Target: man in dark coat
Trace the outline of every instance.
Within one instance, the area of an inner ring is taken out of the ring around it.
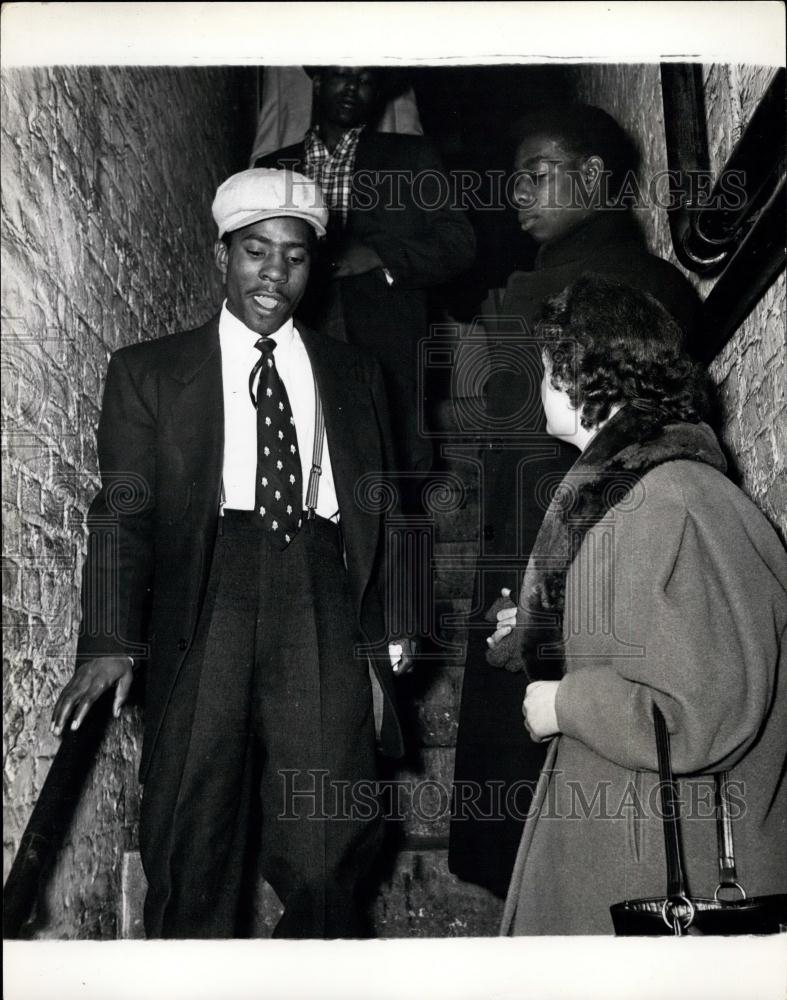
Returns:
[[[471,625],[459,721],[449,859],[451,870],[462,878],[485,886],[501,897],[506,894],[531,795],[545,756],[545,747],[532,741],[524,728],[521,711],[528,675],[490,666],[485,656],[490,625],[483,615],[506,587],[516,594],[551,493],[576,458],[574,450],[546,434],[539,393],[542,370],[540,352],[528,338],[543,299],[560,291],[585,271],[607,275],[649,292],[668,308],[690,339],[698,327],[699,301],[691,285],[673,265],[650,254],[638,226],[619,198],[637,172],[635,145],[615,121],[601,109],[578,105],[535,109],[518,125],[514,191],[520,225],[539,245],[534,272],[514,272],[509,279],[491,347],[492,375],[487,384],[488,427],[485,437],[481,520],[482,528],[474,604],[477,614]],[[546,663],[539,676],[550,677]]]
[[[134,664],[146,662],[140,849],[148,883],[144,922],[148,937],[234,937],[245,932],[243,894],[257,865],[285,907],[275,935],[286,937],[358,936],[364,929],[356,896],[377,850],[381,822],[369,804],[375,774],[375,738],[389,755],[401,754],[401,735],[393,708],[392,676],[380,590],[385,571],[381,518],[356,490],[363,475],[388,468],[391,447],[380,368],[370,356],[293,324],[291,317],[307,285],[315,235],[324,235],[328,216],[318,186],[300,175],[274,170],[248,170],[229,178],[218,190],[212,210],[220,231],[215,260],[225,279],[226,299],[219,314],[197,329],[121,349],[110,361],[98,434],[102,487],[88,513],[89,539],[82,591],[83,613],[75,673],[54,708],[53,731],[78,727],[96,697],[115,684],[115,715],[127,697]],[[340,795],[341,783],[366,790],[365,812]]]
[[[418,415],[423,412],[423,392],[419,397],[418,342],[428,334],[427,290],[446,283],[471,267],[475,253],[475,234],[460,208],[452,204],[451,192],[439,158],[431,143],[423,137],[375,132],[370,126],[384,99],[394,93],[397,79],[392,72],[366,67],[331,67],[314,69],[314,125],[301,142],[256,160],[256,166],[282,166],[301,171],[321,183],[331,210],[327,267],[315,276],[301,312],[305,319],[319,331],[371,349],[381,363],[389,398],[399,467],[405,470],[428,470],[432,457],[430,444],[419,436]]]

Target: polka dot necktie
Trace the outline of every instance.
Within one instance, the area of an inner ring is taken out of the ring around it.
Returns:
[[[281,550],[285,549],[301,526],[303,513],[302,488],[302,475],[295,423],[286,390],[277,371],[273,356],[276,342],[270,338],[262,337],[254,345],[262,354],[249,375],[249,394],[257,412],[257,461],[255,499],[255,509],[272,545]],[[257,394],[255,398],[254,382],[258,372]]]

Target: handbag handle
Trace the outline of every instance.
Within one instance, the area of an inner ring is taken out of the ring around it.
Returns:
[[[714,898],[718,901],[720,890],[725,889],[737,889],[740,893],[742,899],[746,899],[746,892],[738,880],[734,852],[733,832],[728,799],[728,774],[727,771],[715,774],[715,795],[718,855],[720,878],[719,882],[714,893]]]
[[[654,704],[653,711],[658,762],[659,788],[667,871],[667,899],[688,899],[688,891],[683,862],[679,820],[680,804],[671,762],[670,741],[665,719],[659,707]]]
[[[680,803],[671,761],[670,740],[666,722],[660,708],[654,704],[653,713],[657,752],[660,796],[667,871],[667,895],[662,912],[663,918],[676,934],[684,934],[694,919],[694,906],[689,896],[683,860],[680,830]],[[746,892],[738,881],[734,852],[733,832],[728,799],[728,772],[715,773],[715,805],[718,859],[720,878],[714,894],[716,901],[722,889],[737,889],[745,900]]]

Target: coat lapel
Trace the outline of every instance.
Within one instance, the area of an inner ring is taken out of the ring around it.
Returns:
[[[167,421],[165,439],[179,467],[176,471],[182,482],[181,488],[186,490],[197,523],[214,521],[219,508],[224,442],[223,394],[217,315],[196,331],[172,363],[168,373]]]

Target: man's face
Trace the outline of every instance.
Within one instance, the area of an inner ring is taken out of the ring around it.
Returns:
[[[367,67],[338,67],[325,67],[314,80],[314,92],[316,97],[318,120],[323,121],[335,126],[347,129],[364,124],[368,121],[373,110],[378,96],[378,79],[374,69]]]
[[[514,195],[520,227],[540,244],[552,241],[573,229],[593,212],[594,208],[578,192],[578,187],[597,176],[599,168],[596,157],[585,159],[574,156],[563,148],[561,140],[542,135],[535,135],[525,139],[518,148],[514,164],[516,179]]]
[[[311,226],[300,218],[282,217],[263,220],[233,232],[229,248],[222,241],[216,242],[215,257],[217,266],[225,278],[227,305],[230,312],[252,330],[263,336],[273,333],[293,314],[306,289],[310,267]]]

